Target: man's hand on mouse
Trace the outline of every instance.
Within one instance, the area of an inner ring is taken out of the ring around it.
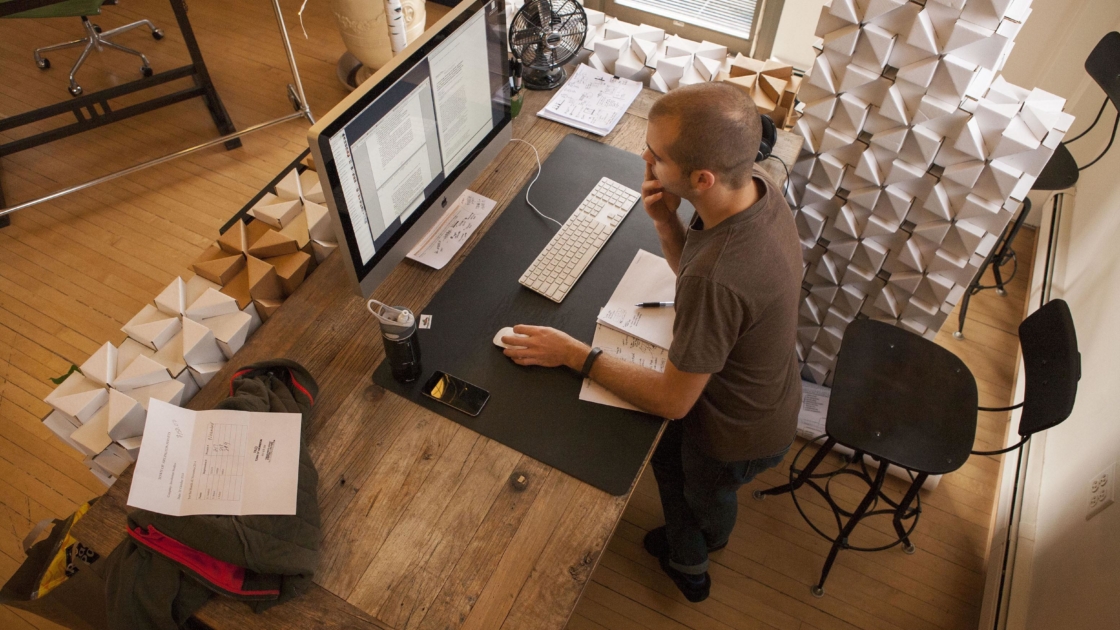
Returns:
[[[579,371],[590,350],[589,346],[554,328],[525,325],[518,325],[513,328],[515,335],[502,337],[502,341],[508,345],[522,346],[519,348],[507,348],[503,352],[517,364],[527,366],[536,365],[546,367],[557,367],[563,365]]]
[[[676,213],[681,203],[681,198],[665,190],[658,179],[653,174],[651,165],[647,162],[645,168],[645,177],[641,191],[644,207],[648,215],[657,223],[663,223],[668,222],[676,218]]]

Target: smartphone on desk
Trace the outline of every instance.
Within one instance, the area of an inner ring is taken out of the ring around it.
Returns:
[[[478,416],[488,400],[490,395],[486,390],[447,373],[437,370],[423,387],[422,394],[473,417]]]

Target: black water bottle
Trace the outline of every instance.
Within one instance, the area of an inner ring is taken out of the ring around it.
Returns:
[[[414,381],[420,377],[422,370],[420,348],[417,332],[417,321],[413,313],[406,308],[392,307],[372,299],[367,303],[367,308],[378,320],[389,366],[393,377],[400,382],[405,383]]]

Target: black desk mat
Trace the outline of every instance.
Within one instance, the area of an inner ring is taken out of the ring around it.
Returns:
[[[395,382],[384,360],[374,373],[374,381],[392,392],[609,493],[619,496],[629,491],[658,433],[661,420],[650,415],[578,400],[582,379],[568,368],[521,367],[511,362],[491,340],[500,328],[517,324],[548,325],[590,344],[598,311],[608,300],[639,248],[661,255],[655,227],[638,202],[560,305],[518,284],[519,278],[559,228],[536,215],[526,203],[523,188],[428,305],[416,312],[432,315],[432,329],[418,331],[424,374],[410,385]],[[604,175],[638,191],[644,176],[644,163],[639,156],[575,135],[567,135],[548,158],[529,196],[541,211],[563,222]],[[489,390],[491,397],[479,417],[471,417],[419,394],[422,386],[437,369]]]

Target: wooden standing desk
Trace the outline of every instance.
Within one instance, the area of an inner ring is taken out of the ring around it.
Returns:
[[[342,267],[344,255],[336,254],[325,261],[215,378],[188,405],[194,409],[208,409],[228,395],[228,379],[238,367],[267,358],[286,357],[306,365],[321,386],[307,445],[319,470],[323,537],[316,587],[303,597],[255,616],[245,604],[215,596],[195,617],[214,628],[456,628],[466,630],[564,628],[630,497],[610,495],[373,385],[369,377],[384,355],[378,330]],[[511,142],[470,188],[497,201],[497,208],[449,265],[438,271],[409,262],[399,265],[373,296],[390,304],[426,305],[536,169],[530,149]],[[130,469],[75,527],[74,536],[106,555],[125,537],[125,504],[131,479]],[[529,91],[521,115],[514,120],[514,136],[532,142],[545,158],[572,129],[534,116],[552,94]],[[604,143],[638,154],[645,148],[645,115],[658,94],[645,89]],[[528,488],[518,491],[509,481],[515,471],[528,477]],[[781,165],[769,160],[780,182],[785,178]]]

